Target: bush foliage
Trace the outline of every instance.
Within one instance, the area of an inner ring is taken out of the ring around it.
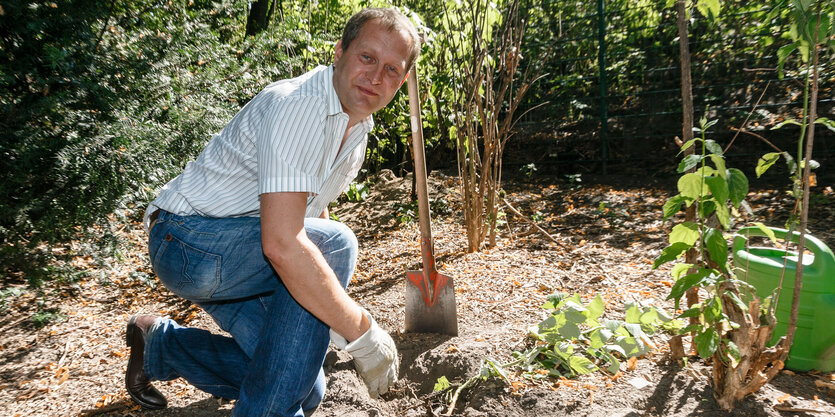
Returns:
[[[298,74],[327,55],[325,46],[337,35],[311,38],[300,13],[285,15],[284,20],[253,37],[242,37],[247,5],[243,1],[161,3],[149,0],[122,2],[68,1],[4,4],[0,18],[0,70],[0,120],[4,134],[1,165],[6,178],[0,187],[0,243],[4,272],[23,271],[35,281],[53,243],[67,241],[95,228],[97,236],[108,228],[107,216],[119,209],[138,218],[157,189],[179,171],[234,114],[265,85],[277,79]]]
[[[461,64],[449,61],[449,33],[439,10],[467,9],[473,1],[427,0],[390,3],[384,0],[270,1],[267,27],[246,37],[251,2],[242,0],[112,0],[50,0],[39,2],[3,2],[0,6],[0,165],[5,176],[0,188],[0,258],[4,278],[23,271],[34,283],[51,270],[42,268],[52,255],[51,246],[87,235],[104,247],[112,213],[137,219],[160,186],[173,177],[234,114],[268,83],[331,62],[334,44],[347,17],[366,6],[397,6],[413,19],[427,38],[419,65],[429,164],[442,159],[450,167],[456,135],[452,102],[455,92],[463,87],[454,83]],[[552,74],[528,96],[531,106],[546,100],[564,103],[563,97],[597,89],[591,76],[598,59],[583,47],[596,43],[593,37],[563,33],[569,27],[593,28],[590,20],[564,20],[565,15],[593,15],[592,3],[524,1],[521,8],[528,24],[519,72],[534,64],[541,51],[556,44],[560,61],[548,60],[545,71]],[[608,2],[613,17],[628,23],[611,56],[610,69],[617,74],[612,91],[644,83],[643,55],[657,52],[657,26],[664,24],[665,1],[644,1],[632,8],[626,0]],[[405,93],[398,94],[393,103],[374,117],[378,125],[369,138],[367,172],[410,167],[408,107]],[[742,26],[750,34],[770,25],[778,33],[783,27],[780,0],[770,0],[755,9],[771,18]],[[567,109],[557,106],[548,109],[576,120],[586,104],[578,102]],[[754,5],[728,4],[728,13],[747,14]],[[721,53],[731,62],[735,53],[750,52],[751,44]],[[777,48],[782,40],[768,36],[755,38]],[[741,30],[732,24],[718,32]],[[505,1],[495,3],[497,10],[504,10]]]

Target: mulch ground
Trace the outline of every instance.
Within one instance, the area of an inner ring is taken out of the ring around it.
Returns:
[[[332,211],[355,231],[360,241],[360,260],[349,293],[392,333],[401,355],[400,383],[380,400],[369,399],[346,354],[332,350],[325,361],[329,392],[315,416],[427,416],[447,413],[450,397],[432,390],[441,375],[456,385],[477,374],[485,357],[504,364],[527,345],[527,329],[546,317],[542,305],[548,295],[557,292],[578,293],[585,301],[599,294],[605,300],[609,317],[618,318],[625,302],[640,302],[669,308],[670,269],[652,270],[652,262],[664,247],[671,222],[661,222],[661,206],[674,188],[669,184],[609,177],[584,176],[582,183],[533,178],[506,182],[506,201],[549,233],[551,240],[507,209],[495,247],[474,253],[466,253],[466,233],[461,224],[460,199],[455,178],[433,172],[430,193],[437,209],[433,222],[435,249],[441,271],[454,278],[460,333],[457,337],[403,333],[405,271],[421,269],[418,225],[407,221],[411,179],[381,174],[363,203],[342,202]],[[221,416],[230,414],[234,403],[215,399],[180,380],[156,384],[171,402],[168,409],[148,413],[131,403],[122,383],[128,350],[124,343],[124,325],[132,313],[151,313],[171,316],[181,323],[218,330],[206,314],[157,285],[147,260],[145,236],[139,224],[129,224],[119,232],[125,244],[118,258],[99,259],[84,253],[80,245],[54,249],[65,254],[76,253],[70,265],[84,277],[74,282],[51,282],[38,292],[15,284],[4,291],[0,321],[0,410],[8,416]],[[471,416],[642,415],[721,415],[707,383],[709,366],[694,357],[685,362],[669,361],[665,334],[658,333],[652,339],[659,348],[626,366],[620,375],[610,376],[599,372],[572,379],[544,379],[533,381],[510,369],[509,383],[496,379],[482,380],[461,393],[451,414]],[[784,371],[761,391],[747,398],[730,416],[835,415],[833,373]],[[756,189],[748,197],[754,212],[747,220],[781,226],[793,204],[784,190]],[[835,193],[823,183],[816,188],[808,229],[831,247],[835,247]],[[57,319],[37,328],[32,316],[45,311],[55,312]]]

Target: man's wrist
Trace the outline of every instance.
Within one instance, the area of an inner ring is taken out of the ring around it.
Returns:
[[[368,332],[371,326],[371,322],[369,318],[369,314],[364,308],[359,308],[360,316],[357,327],[354,327],[355,331],[351,332],[352,334],[346,336],[346,338],[349,343],[354,341],[358,339]]]

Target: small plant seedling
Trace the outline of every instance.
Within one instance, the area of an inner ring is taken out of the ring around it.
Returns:
[[[513,352],[517,360],[505,366],[518,366],[530,379],[540,379],[550,377],[572,377],[600,370],[613,374],[621,370],[621,360],[643,355],[656,347],[650,338],[662,324],[671,322],[672,318],[663,309],[632,303],[625,304],[625,320],[602,319],[605,305],[599,294],[585,305],[577,293],[572,296],[562,293],[549,296],[543,308],[550,311],[549,317],[530,330],[530,334],[536,341],[536,346],[523,352]]]
[[[534,163],[530,163],[521,167],[520,170],[527,178],[531,178],[533,175],[537,170],[537,169]]]
[[[396,203],[392,206],[395,210],[395,217],[400,224],[413,224],[418,217],[417,201],[412,201],[408,203]]]
[[[454,390],[456,391],[446,393],[445,401],[449,403],[449,408],[446,415],[451,415],[454,410],[457,401],[460,395],[463,391],[479,381],[483,381],[494,377],[499,378],[506,384],[510,385],[510,381],[506,372],[503,368],[508,365],[501,365],[496,361],[489,357],[485,357],[482,361],[478,374],[470,378]],[[437,379],[433,389],[434,392],[441,392],[452,389],[452,385],[446,376],[442,376]]]
[[[443,391],[447,389],[451,386],[449,381],[445,375],[438,378],[433,388],[433,392]]]
[[[32,320],[34,324],[37,328],[42,328],[49,324],[49,323],[62,321],[66,319],[66,316],[54,310],[40,310],[32,316]]]
[[[582,180],[580,172],[575,174],[566,174],[565,177],[568,181],[569,185],[569,188],[574,189],[576,189],[581,188],[581,184]]]
[[[365,200],[368,196],[369,192],[369,186],[365,183],[359,183],[352,181],[351,183],[345,191],[345,194],[348,200],[352,202],[360,202]]]

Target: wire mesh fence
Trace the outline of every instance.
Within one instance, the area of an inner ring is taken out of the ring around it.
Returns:
[[[530,151],[536,149],[535,165],[543,166],[583,163],[606,171],[614,165],[639,161],[674,161],[678,150],[673,138],[682,136],[681,73],[675,8],[667,8],[664,0],[606,0],[568,2],[552,0],[530,0],[527,5],[529,49],[552,47],[553,52],[545,70],[548,74],[528,97],[529,108],[543,102],[549,103],[526,114],[519,126],[537,132],[521,146]],[[707,135],[723,145],[734,144],[727,150],[727,157],[748,160],[773,149],[748,131],[766,138],[780,149],[795,153],[800,130],[793,126],[773,130],[781,121],[801,116],[805,76],[798,58],[789,60],[782,73],[778,72],[777,49],[788,42],[780,37],[789,29],[777,8],[785,7],[784,1],[772,1],[723,3],[724,10],[718,20],[708,19],[693,9],[689,22],[695,120],[705,117],[718,122]],[[835,62],[830,55],[820,65],[819,116],[831,116],[835,107],[833,92]],[[835,136],[832,131],[819,126],[816,132],[816,158],[832,158]],[[515,160],[511,151],[505,165],[512,166],[524,160]]]

